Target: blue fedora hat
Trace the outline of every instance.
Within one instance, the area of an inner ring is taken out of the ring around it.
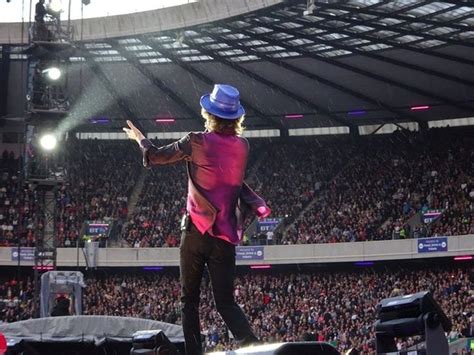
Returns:
[[[239,100],[240,95],[238,90],[233,86],[222,84],[215,84],[212,93],[203,95],[200,100],[200,105],[208,112],[220,118],[232,120],[237,119],[244,115],[245,111]]]

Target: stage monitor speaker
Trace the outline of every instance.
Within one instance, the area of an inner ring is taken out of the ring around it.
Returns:
[[[179,352],[175,346],[171,343],[162,330],[149,330],[145,331],[138,331],[133,334],[132,343],[132,348],[129,355],[179,355]]]
[[[278,343],[261,345],[243,348],[237,350],[225,352],[219,352],[208,354],[211,355],[241,355],[245,354],[260,355],[340,355],[336,348],[327,343],[319,342],[293,342],[289,343]]]

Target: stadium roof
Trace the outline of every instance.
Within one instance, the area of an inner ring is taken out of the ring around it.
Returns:
[[[174,130],[199,129],[199,96],[210,91],[213,82],[227,82],[235,85],[241,90],[243,103],[248,110],[248,128],[288,128],[410,122],[474,116],[474,4],[470,1],[410,1],[362,0],[336,1],[317,1],[307,13],[307,1],[288,1],[253,12],[214,22],[181,29],[99,40],[76,42],[81,53],[71,58],[72,64],[71,76],[80,84],[72,88],[71,94],[79,103],[78,116],[108,117],[114,121],[106,129],[122,125],[125,118],[137,119],[148,131],[156,127],[155,119],[175,119]]]

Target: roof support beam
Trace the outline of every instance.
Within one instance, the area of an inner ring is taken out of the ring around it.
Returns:
[[[390,13],[390,17],[393,17],[398,14],[407,11],[414,9],[426,4],[431,0],[426,0],[423,2],[416,2],[412,4],[408,4],[408,6],[403,7],[395,11]],[[347,13],[341,16],[338,16],[338,20],[347,21],[347,19],[353,16],[359,12],[359,9],[351,9],[354,10]],[[375,18],[360,20],[368,26],[370,26],[370,22],[378,19],[387,17],[387,14],[374,14]],[[383,1],[371,5],[371,6],[364,7],[364,10],[367,11],[374,8],[376,9],[382,5],[389,3],[391,1]],[[348,24],[337,28],[340,29],[347,29],[353,26],[352,24]],[[316,16],[320,17],[321,13],[319,12],[317,12]],[[318,5],[322,5],[319,2]],[[376,30],[371,30],[371,32]]]
[[[429,18],[443,13],[451,11],[463,6],[463,3],[458,3],[449,8],[430,13],[416,17],[406,14],[408,11],[428,5],[433,2],[430,0],[425,0],[421,2],[416,2],[400,9],[396,11],[390,12],[377,11],[377,7],[361,7],[357,9],[340,3],[339,4],[331,3],[333,4],[317,3],[320,8],[328,11],[333,10],[340,10],[349,12],[347,17],[353,19],[353,14],[363,14],[375,17],[367,20],[361,19],[357,19],[361,25],[371,26],[372,21],[383,18],[392,18],[400,21],[404,21],[408,23],[419,22],[426,24],[428,29],[436,27],[441,27],[446,25],[447,23],[430,19]],[[467,30],[464,26],[459,24],[459,22],[472,16],[470,13],[465,15],[454,18],[452,21],[448,22],[450,27],[460,30]],[[345,30],[351,25],[342,26]],[[367,33],[377,31],[377,29],[368,31]],[[393,26],[399,26],[403,24],[394,24]],[[389,30],[392,26],[388,26]],[[382,5],[380,2],[378,5]],[[345,21],[349,19],[344,19]]]
[[[145,77],[154,85],[166,94],[188,114],[192,117],[190,118],[199,119],[200,113],[191,107],[178,95],[172,90],[168,87],[164,81],[156,77],[146,66],[140,63],[136,57],[127,52],[127,50],[121,48],[121,46],[116,42],[114,43],[116,44],[115,48],[122,56],[126,58],[128,62],[132,64],[135,68],[139,70],[141,74]]]
[[[396,80],[385,77],[356,67],[342,62],[314,55],[311,51],[303,49],[298,50],[303,54],[311,58],[328,63],[341,68],[346,69],[359,74],[370,78],[376,80],[393,85],[418,94],[424,96],[429,97],[446,104],[466,110],[471,114],[474,108],[468,105],[443,97],[420,88],[415,87]],[[275,31],[292,34],[297,37],[311,40],[330,45],[330,41],[327,41],[307,35],[303,34],[291,29],[284,29],[270,25],[267,25],[268,28],[271,28]],[[259,38],[265,40],[270,40],[266,34],[253,34],[254,38]]]
[[[136,126],[143,132],[143,128],[140,123],[136,114],[131,110],[130,106],[127,101],[127,99],[120,95],[110,80],[106,75],[100,66],[95,62],[93,58],[86,57],[86,62],[89,67],[99,79],[114,99],[127,118],[133,121]]]
[[[320,35],[337,33],[351,37],[356,36],[361,39],[367,40],[374,44],[380,43],[388,46],[395,47],[447,60],[469,65],[474,65],[474,60],[468,59],[434,51],[429,49],[414,47],[413,44],[426,41],[426,39],[422,39],[408,43],[399,43],[392,39],[392,37],[399,37],[399,34],[383,38],[379,37],[369,36],[370,33],[381,31],[378,29],[359,33],[355,33],[347,30],[347,28],[353,27],[355,25],[365,25],[370,26],[370,22],[363,20],[343,20],[351,23],[346,26],[334,27],[324,24],[333,18],[321,13],[317,15],[324,18],[323,20],[318,22],[304,21],[304,19],[291,19],[297,21],[300,23],[310,24],[312,27],[316,27],[322,29],[324,28],[325,32],[317,34]],[[282,21],[286,21],[289,19],[276,14],[272,14],[273,18],[278,18]],[[336,43],[350,39],[346,37],[338,39],[331,40],[331,43]],[[396,29],[391,29],[391,26],[384,29],[395,33]],[[267,24],[262,23],[262,27]]]
[[[153,43],[148,39],[145,43],[154,49],[162,53],[174,63],[178,65],[182,68],[198,78],[204,82],[210,85],[215,84],[213,80],[208,76],[199,71],[187,63],[183,61],[170,50],[162,46],[159,48]],[[255,107],[249,102],[241,98],[241,103],[247,108],[254,112],[256,116],[262,119],[266,122],[272,127],[280,129],[286,129],[281,122],[273,120]],[[194,47],[188,43],[187,45],[192,48]],[[199,50],[197,46],[196,49]]]
[[[353,124],[332,113],[328,110],[314,103],[267,79],[235,63],[216,54],[216,51],[206,49],[201,46],[194,45],[203,54],[213,57],[215,61],[222,63],[229,66],[240,73],[260,82],[269,87],[276,90],[285,95],[313,109],[318,113],[321,113],[325,115],[329,118],[346,126],[350,126]],[[184,41],[192,47],[194,43],[185,38]],[[218,42],[215,36],[207,33],[206,35],[212,38],[217,42]]]
[[[417,33],[417,36],[423,37],[430,40],[441,40],[445,42],[450,44],[463,46],[470,47],[474,47],[474,43],[472,43],[460,40],[433,35],[425,33]],[[317,3],[321,8],[330,10],[331,9],[335,9],[347,11],[352,11],[355,9],[342,5]],[[375,29],[382,31],[386,31],[388,27],[370,22],[369,26]],[[413,35],[413,31],[407,30],[399,27],[395,30],[402,35]],[[351,22],[358,25],[366,25],[362,20],[354,19],[346,19],[346,21]],[[429,24],[437,24],[441,27],[447,24],[441,22],[437,23],[436,21],[427,21],[426,19],[422,21]],[[409,22],[416,22],[416,18],[402,17],[402,20]],[[360,13],[367,13],[362,6],[361,8],[357,10]],[[374,15],[374,12],[368,12],[369,15]],[[390,16],[389,12],[386,16]],[[396,15],[394,18],[398,18]]]
[[[389,13],[390,14],[377,12],[376,17],[369,20],[358,20],[365,22],[363,23],[369,22],[367,25],[370,27],[370,21],[374,22],[374,20],[388,17],[396,19],[400,21],[423,23],[427,25],[423,30],[428,31],[434,28],[447,25],[452,28],[458,30],[450,33],[451,37],[455,33],[467,30],[464,26],[458,25],[456,23],[472,16],[470,14],[456,18],[455,21],[451,21],[444,23],[427,19],[428,17],[432,17],[452,11],[462,6],[461,4],[454,5],[451,7],[443,9],[414,18],[406,16],[395,16],[399,13],[406,12],[411,8],[415,8],[427,5],[432,1],[426,1],[423,3],[415,3],[416,6],[409,6],[408,9],[404,8],[401,10]],[[404,22],[390,25],[385,28],[388,30],[396,32],[399,27],[404,25]],[[379,31],[379,29],[373,29],[363,33],[366,34],[371,34]],[[350,28],[353,24],[348,24],[344,29]],[[364,8],[365,12],[368,8]]]
[[[393,114],[399,119],[409,118],[415,120],[419,119],[413,115],[391,107],[387,104],[379,100],[357,91],[351,89],[339,84],[335,83],[309,71],[296,66],[284,61],[277,59],[271,57],[250,47],[248,47],[238,42],[232,42],[225,39],[220,36],[219,41],[227,44],[236,46],[242,50],[246,51],[248,53],[256,55],[267,61],[293,72],[316,81],[340,91],[372,104],[380,107]],[[277,42],[272,39],[265,39],[269,44],[282,47],[289,51],[294,51],[299,52],[299,49],[291,46],[286,45],[282,42]],[[239,31],[254,37],[254,33],[240,28]]]
[[[468,86],[474,86],[474,81],[464,79],[432,69],[409,63],[377,54],[369,51],[364,51],[359,49],[354,46],[351,46],[335,43],[333,41],[321,39],[319,36],[315,38],[306,34],[301,33],[292,29],[288,30],[282,27],[278,27],[279,30],[290,33],[296,37],[303,38],[317,42],[323,43],[329,46],[340,49],[349,51],[353,53],[368,57],[377,60],[387,63],[432,75]],[[337,29],[331,30],[329,26],[317,25],[316,26],[321,29],[327,29],[335,33],[350,35],[350,33],[339,31]],[[278,17],[281,21],[284,18]],[[311,23],[305,22],[306,25]]]

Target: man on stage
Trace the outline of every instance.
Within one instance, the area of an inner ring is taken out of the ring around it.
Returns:
[[[129,127],[124,129],[129,138],[137,141],[143,151],[143,161],[145,166],[168,164],[183,160],[187,163],[188,180],[187,214],[183,217],[180,251],[180,277],[182,289],[182,321],[187,355],[202,354],[199,317],[200,285],[205,265],[209,271],[216,307],[237,341],[244,346],[258,341],[241,309],[234,300],[235,258],[235,247],[242,239],[244,218],[247,212],[252,211],[259,217],[265,217],[270,214],[270,210],[263,199],[258,196],[250,187],[243,182],[249,151],[248,141],[241,136],[245,111],[240,103],[238,90],[230,85],[216,84],[211,94],[202,96],[200,102],[205,123],[206,131],[189,133],[179,140],[163,147],[155,147],[130,121],[126,121]]]

